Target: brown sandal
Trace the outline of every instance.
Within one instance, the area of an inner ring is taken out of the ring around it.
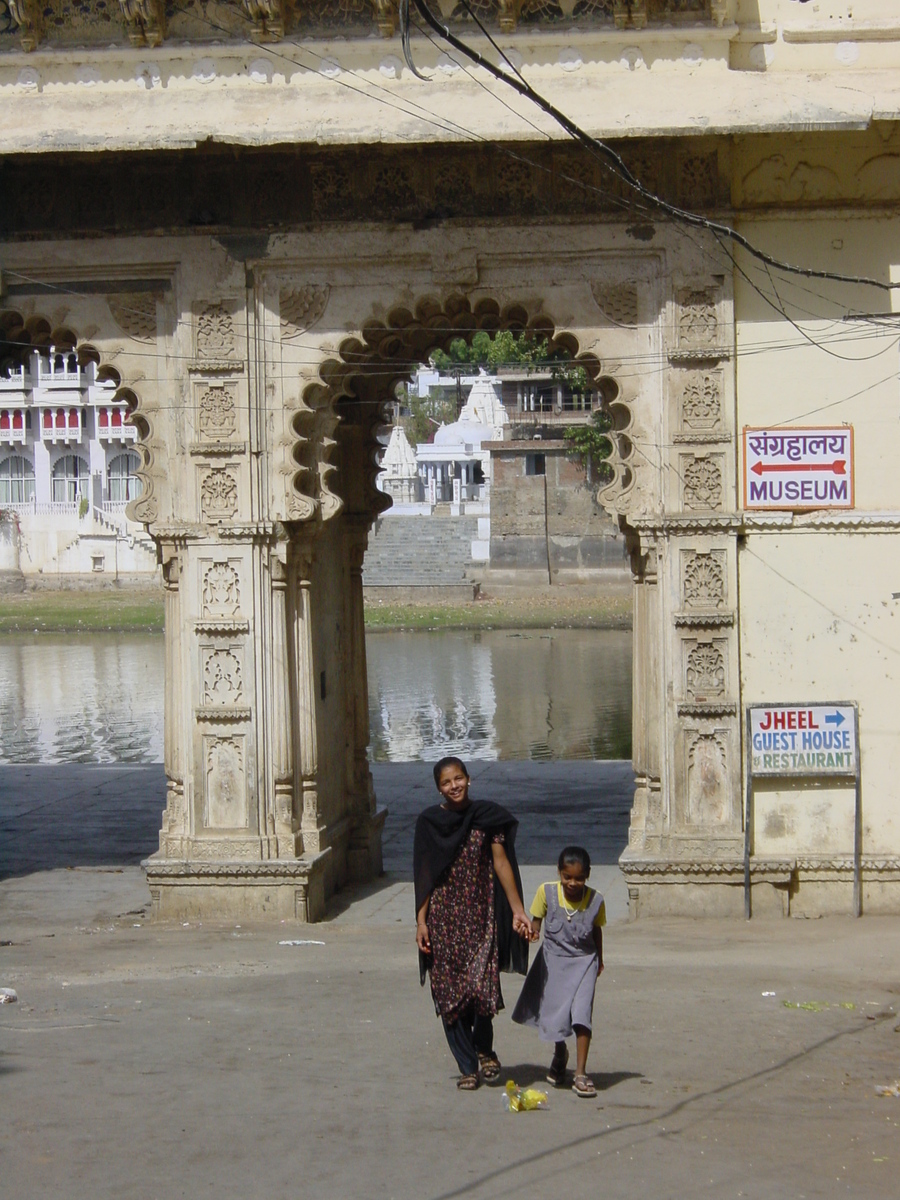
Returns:
[[[486,1083],[492,1083],[497,1081],[500,1077],[502,1068],[498,1058],[493,1054],[485,1054],[479,1053],[478,1059],[482,1077]]]
[[[458,1090],[467,1091],[475,1091],[479,1086],[479,1077],[477,1073],[473,1074],[460,1076],[457,1081],[457,1085]]]
[[[581,1098],[592,1098],[597,1096],[596,1089],[590,1077],[586,1075],[575,1075],[573,1083],[573,1091]]]

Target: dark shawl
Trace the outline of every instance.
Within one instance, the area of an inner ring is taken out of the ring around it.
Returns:
[[[501,832],[505,835],[505,850],[510,863],[518,892],[522,895],[521,879],[515,851],[515,839],[518,822],[507,809],[493,802],[474,800],[462,811],[447,809],[438,804],[423,810],[416,823],[414,843],[414,869],[416,914],[459,853],[473,827],[489,834]],[[512,930],[512,911],[499,879],[494,875],[494,909],[498,935],[499,970],[527,974],[529,943]],[[424,984],[430,957],[419,952],[420,982]]]

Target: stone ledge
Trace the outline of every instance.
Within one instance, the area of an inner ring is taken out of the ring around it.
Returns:
[[[292,919],[302,922],[316,922],[325,915],[325,879],[332,851],[327,849],[313,856],[290,860],[211,862],[167,859],[154,855],[142,862],[150,889],[153,920],[196,918],[207,919]]]

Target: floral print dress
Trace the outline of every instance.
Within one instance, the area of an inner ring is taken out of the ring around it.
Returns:
[[[432,994],[437,1013],[451,1024],[464,1010],[471,1009],[480,1016],[493,1016],[504,1006],[500,987],[498,944],[494,905],[494,874],[491,844],[505,842],[505,835],[473,828],[456,858],[432,891],[427,918],[432,954],[430,969]]]

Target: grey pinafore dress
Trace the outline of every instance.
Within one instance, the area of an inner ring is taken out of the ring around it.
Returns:
[[[559,903],[558,887],[546,886],[547,913],[543,925],[543,943],[533,962],[512,1015],[512,1021],[538,1029],[541,1040],[557,1043],[572,1035],[574,1024],[591,1030],[594,993],[599,968],[597,951],[593,939],[593,924],[603,902],[603,895],[594,891],[585,910],[569,915]]]

